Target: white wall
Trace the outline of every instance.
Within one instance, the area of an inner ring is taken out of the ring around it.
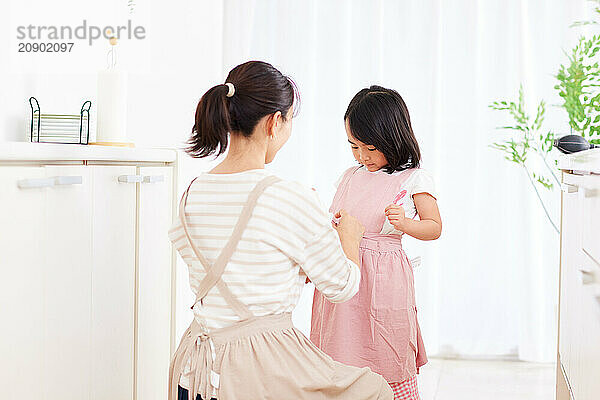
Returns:
[[[17,53],[16,27],[22,25],[81,25],[84,18],[91,24],[101,26],[125,24],[130,18],[134,26],[144,26],[147,38],[140,40],[121,39],[118,46],[118,67],[129,72],[128,95],[128,137],[139,146],[172,146],[184,138],[191,129],[195,104],[208,86],[223,79],[221,64],[222,1],[181,1],[160,2],[138,1],[131,16],[125,0],[114,0],[90,2],[71,0],[55,0],[51,1],[29,0],[20,1],[10,0],[8,11],[0,14],[3,40],[0,44],[0,86],[2,90],[0,101],[0,141],[28,141],[28,122],[30,111],[27,99],[32,95],[39,99],[43,112],[78,112],[84,100],[92,100],[92,118],[95,112],[96,88],[96,71],[106,68],[107,39],[97,40],[91,47],[85,42],[76,41],[72,53]]]

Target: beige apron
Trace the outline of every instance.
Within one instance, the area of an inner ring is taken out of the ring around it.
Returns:
[[[218,400],[256,400],[260,399],[299,400],[335,399],[340,400],[393,400],[392,390],[383,378],[369,369],[347,366],[335,361],[320,350],[292,325],[291,312],[257,317],[245,305],[235,297],[221,278],[222,274],[244,231],[259,197],[269,185],[280,180],[274,176],[268,176],[259,182],[250,194],[229,240],[214,263],[210,265],[194,244],[190,235],[184,212],[191,183],[183,195],[179,207],[179,214],[189,245],[207,273],[200,285],[194,305],[201,301],[214,286],[230,307],[241,317],[241,321],[229,327],[208,331],[194,320],[184,334],[171,362],[169,373],[169,400],[177,400],[178,383],[187,362],[191,360],[189,400],[194,400],[198,392],[204,400],[211,399],[214,383]]]

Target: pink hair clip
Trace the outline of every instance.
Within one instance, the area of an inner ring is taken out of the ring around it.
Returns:
[[[405,196],[407,192],[406,190],[402,190],[395,198],[393,202],[394,204],[399,205],[403,205],[403,203],[399,203]]]

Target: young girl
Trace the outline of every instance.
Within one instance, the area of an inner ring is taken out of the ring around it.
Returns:
[[[402,235],[407,234],[420,240],[434,240],[440,236],[442,227],[432,177],[420,167],[420,150],[412,129],[407,108],[402,98],[396,91],[377,86],[359,91],[349,105],[344,117],[347,136],[354,156],[360,165],[346,170],[338,182],[338,188],[329,211],[334,213],[334,221],[345,213],[355,216],[366,228],[360,246],[361,280],[358,294],[344,304],[333,304],[315,290],[312,312],[311,340],[334,359],[343,363],[360,367],[367,367],[384,376],[394,391],[395,399],[419,399],[416,380],[417,371],[427,360],[417,319],[412,268],[401,246]]]

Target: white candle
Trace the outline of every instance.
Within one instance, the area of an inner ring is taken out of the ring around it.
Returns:
[[[117,142],[122,143],[127,142],[127,133],[126,129],[127,115],[127,77],[126,72],[114,69],[98,71],[97,88],[97,125],[96,142]]]

